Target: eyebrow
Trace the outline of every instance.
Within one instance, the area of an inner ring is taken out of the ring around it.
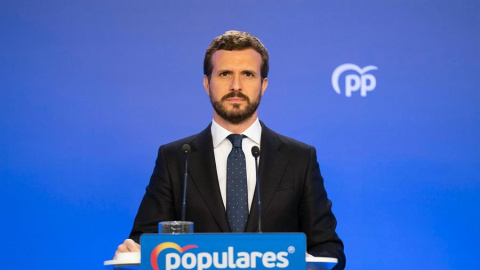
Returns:
[[[256,71],[248,69],[244,70],[243,69],[240,73],[244,74],[246,73],[250,73],[256,76],[258,73]],[[230,69],[221,69],[223,70],[219,70],[215,73],[219,74],[227,72],[227,73],[231,73],[234,72]]]
[[[231,73],[233,71],[229,69],[223,69],[221,70],[217,70],[217,72],[215,73],[219,74],[227,72],[227,73]]]
[[[244,70],[240,73],[244,74],[246,73],[250,73],[256,76],[257,74],[257,72],[252,70]]]

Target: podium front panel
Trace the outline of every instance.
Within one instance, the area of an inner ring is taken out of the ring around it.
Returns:
[[[255,269],[262,270],[281,269],[292,270],[305,269],[306,239],[304,233],[237,233],[205,234],[196,233],[194,234],[146,234],[141,236],[141,270],[178,270],[191,269],[198,270],[221,269]]]

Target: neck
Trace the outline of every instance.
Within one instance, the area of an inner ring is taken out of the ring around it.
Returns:
[[[253,124],[257,118],[257,112],[254,113],[251,117],[240,123],[236,124],[229,122],[221,117],[214,111],[214,119],[217,124],[229,131],[236,134],[241,134]]]

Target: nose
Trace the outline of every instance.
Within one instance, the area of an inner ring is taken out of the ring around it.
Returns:
[[[231,91],[241,91],[241,85],[240,76],[232,76],[232,78],[230,88]]]

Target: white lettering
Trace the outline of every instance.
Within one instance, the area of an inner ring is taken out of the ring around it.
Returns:
[[[211,268],[220,269],[233,269],[237,268],[242,269],[256,269],[260,263],[257,261],[261,260],[261,263],[265,268],[284,268],[288,267],[290,263],[288,259],[289,252],[281,252],[275,253],[270,251],[263,253],[256,251],[250,253],[248,252],[235,252],[233,247],[228,247],[227,252],[214,252],[210,253],[206,252],[201,252],[197,254],[186,252],[182,254],[174,253],[169,253],[165,254],[165,270],[185,269],[206,270]]]
[[[229,268],[236,268],[236,265],[234,261],[234,251],[233,247],[228,247],[228,264]]]
[[[346,76],[345,77],[345,95],[348,97],[350,97],[352,92],[355,91],[359,90],[361,85],[360,78],[358,75],[350,74]]]
[[[206,269],[212,266],[212,256],[208,253],[204,252],[197,254],[198,259],[197,260],[198,264],[197,269],[200,270]],[[216,254],[218,254],[217,252]]]
[[[222,252],[222,261],[220,264],[219,260],[219,256],[218,252],[214,252],[213,255],[213,263],[215,268],[227,268],[227,254],[226,252]]]
[[[166,262],[166,266],[165,269],[167,270],[178,269],[178,268],[180,265],[181,258],[180,258],[179,254],[173,253],[168,253],[165,258]]]
[[[262,262],[264,267],[271,268],[275,267],[276,254],[272,252],[265,252],[262,258]]]
[[[196,266],[197,262],[197,260],[196,256],[192,253],[187,253],[182,256],[182,267],[183,267],[187,269],[192,269]]]
[[[256,268],[256,260],[257,258],[261,258],[263,254],[259,252],[253,252],[249,255],[251,256],[251,260],[250,265],[251,263],[251,268]]]
[[[361,95],[362,97],[366,97],[367,96],[367,92],[370,91],[374,90],[376,86],[376,81],[375,77],[371,74],[366,74],[361,77]],[[370,82],[369,84],[366,82]]]
[[[284,268],[288,267],[289,263],[289,261],[286,257],[288,256],[288,253],[286,252],[280,252],[278,253],[277,254],[277,260],[280,261],[276,263],[276,267],[280,268]]]
[[[239,268],[246,268],[250,267],[249,264],[250,262],[249,253],[245,252],[240,252],[237,254],[239,258],[238,258],[236,262],[236,266]]]

